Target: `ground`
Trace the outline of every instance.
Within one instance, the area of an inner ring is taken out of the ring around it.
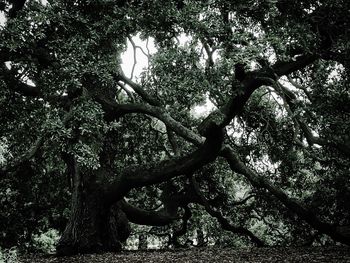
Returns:
[[[94,263],[111,262],[109,263],[119,262],[127,263],[136,262],[156,263],[169,262],[180,262],[184,263],[189,262],[218,262],[222,263],[229,262],[245,263],[272,262],[306,262],[304,263],[321,262],[327,263],[334,262],[350,262],[350,247],[313,247],[311,248],[256,248],[238,249],[234,248],[216,249],[212,248],[194,249],[170,251],[126,251],[118,254],[114,253],[79,255],[72,257],[64,257],[46,256],[35,254],[23,256],[20,262],[55,263],[85,262]]]

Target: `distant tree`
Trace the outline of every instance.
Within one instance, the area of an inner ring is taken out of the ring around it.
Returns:
[[[225,230],[246,238],[259,246],[280,240],[284,242],[313,242],[323,233],[335,241],[350,245],[350,239],[346,226],[350,225],[349,206],[350,106],[349,83],[349,1],[333,0],[318,1],[314,0],[160,1],[103,0],[95,1],[63,0],[42,2],[33,0],[23,1],[7,0],[0,4],[6,19],[0,30],[0,122],[0,135],[3,140],[1,155],[1,202],[10,208],[7,216],[0,219],[7,226],[21,222],[5,221],[19,213],[24,219],[42,217],[48,218],[55,213],[63,213],[66,197],[71,199],[70,215],[56,252],[63,255],[101,251],[118,251],[131,232],[129,222],[153,226],[177,224],[172,233],[172,243],[178,243],[188,230],[206,235],[215,235],[211,225],[190,229],[187,222],[201,222],[193,219],[191,211],[200,205]],[[120,57],[129,42],[135,51],[141,49],[132,41],[135,35],[146,41],[154,41],[156,52],[151,54],[144,50],[138,54],[148,57],[149,65],[137,80],[122,72]],[[195,117],[192,113],[195,106],[211,100],[214,110],[206,116]],[[11,235],[3,229],[2,245],[15,244],[20,230],[13,227]],[[187,42],[184,46],[179,39],[184,35]],[[52,217],[47,224],[58,223]]]

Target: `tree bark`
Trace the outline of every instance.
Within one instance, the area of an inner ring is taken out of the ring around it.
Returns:
[[[139,238],[138,250],[147,250],[148,244],[147,240],[147,236],[145,234],[141,234],[140,233]]]
[[[58,255],[71,255],[79,253],[92,253],[108,251],[120,251],[122,247],[121,243],[127,240],[130,233],[130,227],[126,216],[118,204],[111,206],[107,206],[103,196],[101,187],[96,182],[95,177],[84,174],[84,176],[80,173],[74,160],[70,169],[74,174],[74,185],[72,197],[71,215],[69,221],[56,249]]]

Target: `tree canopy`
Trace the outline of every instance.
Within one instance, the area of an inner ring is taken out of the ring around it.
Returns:
[[[350,199],[349,158],[350,154],[349,29],[349,0],[256,0],[158,1],[121,0],[75,1],[1,0],[0,9],[5,18],[0,28],[0,121],[0,195],[1,225],[0,246],[8,247],[29,241],[38,229],[56,228],[62,234],[56,250],[60,254],[87,253],[97,251],[118,251],[131,234],[130,223],[152,226],[146,234],[166,237],[169,246],[201,245],[205,243],[228,244],[233,240],[260,246],[337,242],[350,245]],[[148,64],[139,76],[131,76],[123,71],[121,55],[128,47],[133,49],[135,64],[139,55],[147,58]],[[209,113],[199,114],[194,111],[200,105],[204,105]],[[226,240],[221,229],[232,235]],[[148,44],[139,47],[136,38]],[[156,51],[150,52],[148,46],[152,42]]]

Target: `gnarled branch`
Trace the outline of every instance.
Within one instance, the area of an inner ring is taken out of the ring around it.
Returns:
[[[261,247],[261,246],[265,246],[264,242],[256,236],[249,230],[243,227],[238,227],[233,225],[225,218],[221,215],[221,213],[213,209],[203,195],[201,194],[199,186],[194,177],[193,175],[191,178],[191,182],[194,190],[197,195],[198,195],[200,200],[200,204],[202,204],[207,212],[212,216],[216,218],[224,230],[226,230],[236,234],[247,236],[258,246]]]
[[[245,165],[231,147],[225,146],[221,154],[227,161],[230,167],[233,171],[243,175],[254,187],[267,189],[267,190],[289,209],[299,216],[313,227],[323,233],[328,235],[335,240],[341,242],[345,244],[350,245],[350,238],[337,230],[334,226],[328,223],[323,222],[310,210],[305,207],[297,201],[291,198],[282,190],[276,187],[270,182]]]
[[[201,167],[215,160],[220,151],[223,140],[223,132],[221,128],[217,127],[213,127],[207,134],[207,138],[203,145],[189,155],[182,157],[163,161],[156,163],[152,163],[125,168],[119,176],[106,190],[105,194],[107,201],[113,203],[119,200],[129,192],[133,188],[145,186],[160,183],[168,180],[174,177],[185,174],[192,173]]]

